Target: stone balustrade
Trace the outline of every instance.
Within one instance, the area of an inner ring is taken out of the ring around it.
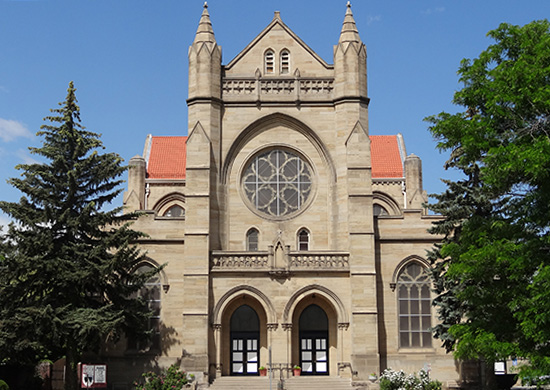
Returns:
[[[312,254],[302,255],[296,255],[290,254],[290,268],[300,268],[332,269],[349,269],[349,255]]]
[[[211,257],[211,263],[212,269],[226,270],[241,269],[253,269],[257,270],[262,269],[268,269],[269,263],[269,257],[267,252],[263,253],[255,252],[244,252],[240,253],[236,252],[233,253],[226,252],[222,253],[214,253]]]
[[[283,270],[291,272],[294,271],[349,271],[349,253],[327,252],[314,252],[310,251],[306,252],[291,252],[285,255],[284,266],[274,267],[274,254],[267,252],[245,252],[223,251],[214,251],[211,256],[211,269],[214,271],[264,271]]]
[[[252,78],[224,78],[222,84],[222,98],[226,101],[243,101],[252,99],[259,101],[282,100],[299,100],[303,101],[312,100],[328,100],[332,99],[334,79],[330,78],[310,78],[292,77],[282,78],[262,77]]]

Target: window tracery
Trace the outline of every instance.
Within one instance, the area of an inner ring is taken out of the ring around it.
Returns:
[[[256,210],[269,217],[276,217],[287,216],[302,209],[305,205],[312,192],[312,171],[308,163],[291,151],[280,149],[275,149],[259,154],[249,163],[243,174],[243,187],[244,193]]]
[[[403,268],[397,280],[399,324],[399,344],[401,348],[430,348],[432,345],[431,320],[431,299],[430,286],[431,280],[426,268],[416,262],[412,262]]]
[[[141,290],[137,292],[137,297],[140,297],[146,301],[151,312],[151,315],[148,320],[148,327],[152,333],[151,339],[146,342],[138,340],[130,340],[129,347],[140,351],[149,350],[155,350],[160,349],[160,325],[161,303],[161,279],[159,274],[155,274],[148,279]],[[136,269],[135,273],[142,274],[153,271],[156,268],[150,264],[143,264]]]

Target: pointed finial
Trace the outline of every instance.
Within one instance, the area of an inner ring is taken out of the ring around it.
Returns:
[[[204,7],[199,24],[194,42],[195,43],[202,42],[206,42],[215,43],[214,35],[210,18],[208,11],[208,6],[206,0],[203,7]]]
[[[274,19],[280,20],[280,11],[275,11],[274,14]]]
[[[351,1],[348,0],[347,3],[347,7],[350,8],[351,8]]]
[[[347,3],[347,8],[341,32],[339,43],[348,42],[360,42],[360,39],[351,8],[351,3],[349,0]]]

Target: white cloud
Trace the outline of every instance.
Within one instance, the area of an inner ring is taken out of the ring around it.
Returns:
[[[445,11],[445,7],[439,6],[441,7],[429,8],[421,12],[422,14],[431,15],[429,14],[441,13]]]
[[[5,142],[13,141],[15,139],[19,137],[33,138],[32,134],[25,126],[25,125],[20,122],[13,120],[9,120],[0,118],[0,138]]]
[[[8,224],[13,221],[7,216],[7,215],[0,212],[0,234],[3,234],[7,233]]]
[[[370,25],[375,22],[380,22],[382,18],[381,15],[371,16],[370,14],[367,19],[367,25]]]
[[[28,150],[20,149],[18,151],[17,149],[16,155],[22,160],[24,164],[33,164],[40,163],[37,159],[33,158],[31,154],[30,154]]]

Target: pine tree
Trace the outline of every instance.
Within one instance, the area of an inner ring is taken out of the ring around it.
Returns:
[[[22,173],[20,177],[10,179],[9,183],[24,193],[19,202],[0,202],[0,208],[14,219],[2,241],[0,265],[0,362],[34,363],[41,358],[55,359],[66,356],[66,389],[73,389],[77,386],[76,367],[82,352],[97,350],[107,338],[116,339],[123,333],[141,336],[147,333],[146,326],[150,312],[145,301],[134,297],[150,275],[132,273],[145,256],[132,244],[143,235],[131,229],[130,224],[135,215],[121,213],[120,207],[107,212],[103,209],[121,192],[121,176],[125,171],[120,157],[114,153],[99,153],[103,147],[98,134],[86,130],[80,123],[80,112],[75,94],[75,89],[71,81],[66,100],[46,118],[38,135],[44,138],[41,147],[30,150],[46,162],[16,166]]]

